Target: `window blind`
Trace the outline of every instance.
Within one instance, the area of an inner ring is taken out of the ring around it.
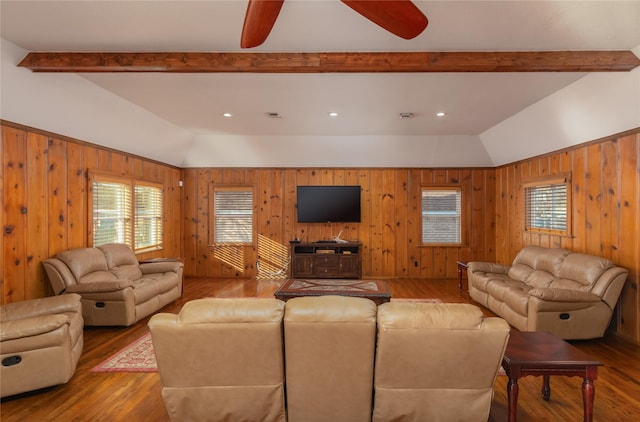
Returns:
[[[215,243],[241,243],[243,244],[252,243],[253,239],[253,191],[250,189],[228,190],[215,190],[214,195],[214,239]]]
[[[131,194],[131,185],[123,183],[100,181],[93,182],[93,222],[94,246],[110,243],[124,243],[132,247],[131,227],[132,223],[131,215],[132,211]]]
[[[567,184],[563,182],[543,185],[538,185],[525,187],[524,191],[525,195],[525,225],[526,229],[535,229],[565,231],[567,230]]]
[[[461,189],[439,189],[433,190],[427,189],[423,189],[421,202],[422,214],[422,243],[427,244],[457,244],[461,243]]]
[[[162,188],[154,186],[140,185],[136,184],[134,189],[135,215],[135,246],[136,250],[162,247],[163,236],[163,220],[162,222],[163,201]]]

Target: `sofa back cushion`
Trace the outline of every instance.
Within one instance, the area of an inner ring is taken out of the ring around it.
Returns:
[[[568,250],[557,248],[548,248],[532,245],[523,248],[518,254],[508,272],[509,277],[516,280],[524,282],[532,287],[539,288],[549,287],[554,280],[558,277],[560,268],[564,260],[570,253]]]
[[[588,289],[590,289],[606,270],[614,266],[613,262],[601,257],[584,254],[575,253],[567,256],[559,270],[559,278],[564,279],[573,280]]]
[[[235,299],[207,298],[194,300],[186,303],[178,315],[162,313],[154,315],[149,322],[163,390],[162,395],[172,421],[192,421],[217,420],[242,421],[266,421],[285,422],[284,379],[284,360],[282,326],[285,303],[275,299],[241,298]]]
[[[109,281],[114,278],[108,271],[108,266],[104,254],[99,249],[91,248],[79,248],[61,252],[55,256],[65,263],[78,283],[93,281],[93,277],[104,278]]]
[[[377,308],[374,302],[363,298],[336,296],[299,297],[291,299],[286,304],[284,320],[288,421],[320,422],[341,420],[350,422],[371,421],[373,381],[373,369],[375,349]]]
[[[128,245],[124,244],[107,244],[97,247],[103,252],[109,269],[118,279],[137,280],[142,277],[142,273],[139,267],[137,259],[135,255]]]
[[[378,346],[376,351],[374,420],[394,421],[407,420],[425,421],[442,420],[486,421],[489,416],[494,383],[509,335],[509,325],[502,318],[485,318],[480,308],[470,304],[438,304],[391,302],[378,306]]]

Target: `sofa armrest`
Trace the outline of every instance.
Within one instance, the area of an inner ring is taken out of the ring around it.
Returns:
[[[499,274],[507,274],[510,267],[505,265],[495,263],[485,262],[481,262],[473,261],[468,263],[467,269],[469,273],[480,272]]]
[[[527,295],[536,297],[542,300],[554,302],[599,302],[602,300],[599,296],[589,292],[569,289],[549,288],[537,288],[529,291]]]
[[[119,280],[117,281],[103,281],[88,283],[78,284],[67,288],[67,293],[76,293],[80,294],[87,293],[100,293],[109,292],[120,291],[132,286],[133,281],[129,280]]]
[[[25,318],[59,314],[67,312],[81,312],[80,296],[75,294],[68,294],[59,296],[47,297],[12,303],[2,305],[0,314],[3,324],[7,321],[17,320]]]
[[[52,315],[45,315],[30,317],[3,322],[0,328],[0,341],[5,341],[34,336],[53,331],[68,323],[69,317],[63,314],[56,314]]]
[[[172,272],[179,273],[183,267],[183,263],[175,261],[160,261],[158,262],[140,263],[139,266],[140,269],[143,274],[152,274],[157,273]]]

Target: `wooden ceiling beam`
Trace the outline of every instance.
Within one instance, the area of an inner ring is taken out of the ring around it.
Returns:
[[[630,51],[541,51],[537,52],[328,52],[306,53],[162,52],[31,52],[17,65],[37,72],[69,72],[73,73],[108,72],[244,73],[324,73],[365,72],[369,73],[386,72],[594,72],[629,71],[640,65],[640,59]]]

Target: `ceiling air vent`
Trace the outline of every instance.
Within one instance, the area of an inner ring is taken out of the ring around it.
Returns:
[[[269,112],[265,115],[269,118],[280,118],[282,117],[279,113],[275,112]]]
[[[414,117],[414,114],[410,112],[403,112],[399,114],[399,117],[402,119],[408,119]]]

